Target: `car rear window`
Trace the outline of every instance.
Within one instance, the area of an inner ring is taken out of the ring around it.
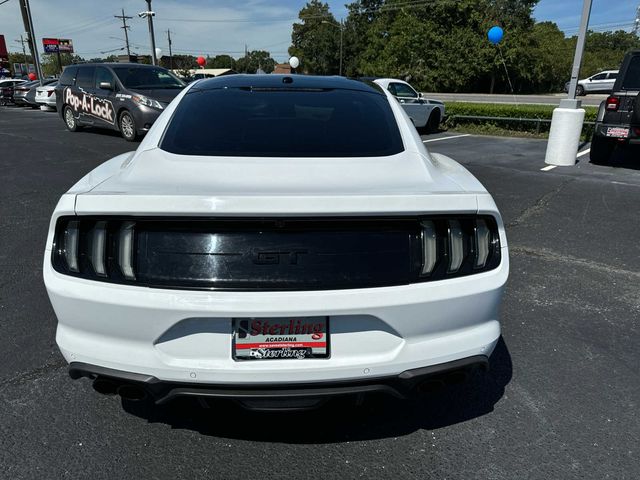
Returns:
[[[626,90],[640,90],[640,55],[635,55],[637,56],[632,57],[624,77],[622,85],[622,88]]]
[[[340,89],[297,89],[275,88],[260,89],[238,88],[223,88],[210,90],[195,90],[184,96],[170,121],[161,144],[163,150],[176,154],[214,156],[297,157],[344,157],[393,155],[403,150],[402,139],[391,108],[385,97],[378,93]]]

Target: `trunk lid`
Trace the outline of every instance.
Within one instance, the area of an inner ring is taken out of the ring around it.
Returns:
[[[476,198],[467,191],[418,153],[407,151],[388,157],[346,158],[282,158],[208,157],[176,155],[155,148],[136,154],[135,158],[118,172],[88,192],[77,196],[76,211],[82,214],[96,213],[202,215],[321,215],[342,214],[439,211],[475,212],[477,208]]]

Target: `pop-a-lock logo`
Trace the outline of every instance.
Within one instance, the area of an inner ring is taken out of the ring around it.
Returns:
[[[69,105],[76,113],[81,113],[95,117],[113,124],[115,123],[115,112],[111,101],[99,98],[93,95],[82,91],[78,94],[74,93],[68,86],[64,92],[64,102]]]

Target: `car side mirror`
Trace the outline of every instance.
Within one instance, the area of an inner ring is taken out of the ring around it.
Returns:
[[[109,90],[113,90],[114,89],[113,85],[109,82],[100,82],[99,87],[101,89]]]
[[[418,92],[418,97],[420,98],[424,98],[424,96],[422,92]]]
[[[588,79],[590,83],[591,82],[594,80],[591,78]]]

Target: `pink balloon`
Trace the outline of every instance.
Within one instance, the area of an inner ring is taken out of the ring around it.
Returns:
[[[197,62],[199,66],[203,67],[206,63],[206,59],[204,57],[200,56],[197,58]]]
[[[37,79],[37,78],[36,74],[32,72],[28,74],[28,78],[33,81]]]

